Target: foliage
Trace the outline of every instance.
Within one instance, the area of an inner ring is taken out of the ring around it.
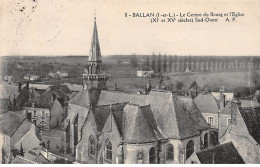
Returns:
[[[138,60],[136,56],[137,55],[133,55],[130,60],[130,63],[133,68],[139,67],[138,66]]]
[[[182,89],[184,85],[183,82],[177,81],[176,88],[177,90],[181,90]]]

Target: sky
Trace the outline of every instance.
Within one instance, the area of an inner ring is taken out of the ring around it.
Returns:
[[[0,0],[0,56],[13,55],[46,55],[50,56],[65,55],[88,55],[90,47],[91,38],[93,30],[94,13],[96,13],[101,52],[103,56],[119,54],[141,54],[150,55],[154,52],[155,54],[178,55],[200,55],[239,56],[260,55],[260,1],[246,0],[228,0],[211,1],[201,0],[197,1],[185,0],[178,1],[162,0],[125,1],[113,0],[109,1],[105,0],[100,1],[82,0]],[[185,13],[189,12],[193,13],[216,12],[214,13],[237,12],[244,13],[243,17],[238,18],[237,22],[231,22],[229,23],[222,21],[215,23],[151,23],[149,18],[137,18],[125,17],[125,13],[148,13],[146,12],[175,13]]]

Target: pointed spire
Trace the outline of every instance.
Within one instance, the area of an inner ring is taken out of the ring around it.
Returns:
[[[89,56],[89,61],[101,61],[101,54],[99,42],[98,35],[97,27],[96,22],[96,16],[94,16],[94,28],[92,36],[91,45]]]

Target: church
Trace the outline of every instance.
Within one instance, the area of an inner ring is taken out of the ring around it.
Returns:
[[[102,60],[97,28],[96,17],[94,20],[94,27],[88,61],[88,66],[84,72],[83,77],[83,89],[73,98],[68,103],[67,117],[64,123],[65,128],[68,129],[68,136],[66,142],[68,146],[66,152],[70,153],[74,156],[77,163],[88,164],[170,164],[182,164],[195,152],[211,146],[210,139],[210,127],[205,120],[191,97],[178,96],[169,91],[157,89],[152,89],[146,94],[132,94],[107,90],[106,83],[108,78],[105,73],[102,73]]]

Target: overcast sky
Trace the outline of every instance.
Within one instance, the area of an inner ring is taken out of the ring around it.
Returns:
[[[123,54],[147,54],[158,53],[170,55],[252,55],[260,55],[260,1],[233,1],[229,2],[225,1],[204,1],[193,3],[186,1],[152,1],[139,3],[139,1],[99,1],[99,3],[88,0],[34,0],[1,0],[0,19],[0,55],[88,55],[93,27],[94,10],[96,9],[97,23],[102,55]],[[170,12],[183,13],[190,12],[195,13],[212,12],[243,12],[246,16],[239,18],[238,22],[230,23],[226,23],[222,21],[218,23],[157,23],[151,24],[149,18],[134,18],[124,17],[125,13],[142,12],[140,13],[153,12],[167,13]]]

